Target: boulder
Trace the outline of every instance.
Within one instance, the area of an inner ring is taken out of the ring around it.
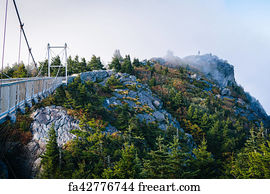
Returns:
[[[118,130],[113,126],[109,124],[109,125],[105,127],[107,128],[105,128],[107,133],[111,134],[117,132]]]
[[[81,76],[81,79],[83,82],[86,81],[98,82],[103,80],[110,75],[108,73],[106,70],[93,70],[95,71],[85,72],[81,73],[80,78]]]
[[[231,94],[231,93],[230,89],[226,88],[225,88],[221,91],[221,95],[224,96],[230,96]]]
[[[145,119],[146,123],[150,123],[155,121],[155,118],[152,116],[148,114],[137,114],[137,117],[140,121],[144,121]]]
[[[241,98],[238,98],[237,103],[238,103],[243,106],[246,104]]]
[[[153,104],[157,109],[160,108],[161,104],[160,101],[156,100],[155,101],[154,99]]]
[[[161,122],[165,120],[165,118],[164,114],[160,113],[162,112],[156,111],[153,113],[153,115],[158,122]]]

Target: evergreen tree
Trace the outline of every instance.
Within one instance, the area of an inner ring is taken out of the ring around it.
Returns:
[[[125,57],[121,68],[121,72],[124,73],[132,74],[134,73],[134,69],[131,63],[130,57],[129,55],[125,55],[127,56]]]
[[[170,164],[170,158],[167,146],[163,144],[164,139],[162,137],[158,137],[157,140],[157,150],[153,151],[152,149],[149,154],[149,160],[145,160],[144,164],[144,168],[142,174],[143,177],[146,178],[165,178],[169,177],[170,172],[174,171],[173,170]]]
[[[40,175],[41,178],[58,178],[59,174],[59,168],[60,158],[59,148],[57,142],[57,136],[54,127],[54,125],[53,124],[49,131],[49,139],[46,146],[46,151],[42,156],[41,165],[42,163],[42,171]]]
[[[192,120],[194,109],[192,105],[190,105],[188,109],[187,116],[188,119],[191,120]]]
[[[170,144],[169,149],[170,147],[170,162],[169,162],[171,166],[168,178],[176,179],[183,178],[191,178],[195,176],[197,172],[191,170],[191,161],[192,157],[190,153],[186,152],[188,151],[184,149],[184,145],[181,145],[177,136],[174,136],[173,140]]]
[[[207,139],[209,143],[208,142],[209,148],[209,149],[215,156],[220,157],[221,157],[222,154],[221,150],[221,146],[223,141],[221,137],[222,137],[221,134],[222,130],[221,129],[221,124],[219,120],[217,120],[212,126],[208,132],[207,133]]]
[[[238,178],[270,178],[270,141],[266,140],[261,144],[257,145],[259,146],[253,146],[260,142],[260,139],[258,143],[257,140],[259,139],[254,138],[254,136],[249,138],[249,140],[246,147],[245,148],[242,152],[238,153],[236,157],[232,159],[232,161],[230,165],[230,173],[233,177]]]
[[[75,73],[74,69],[75,65],[74,63],[75,63],[70,55],[67,60],[68,75],[71,75]]]
[[[85,72],[86,71],[90,71],[88,70],[87,69],[87,63],[85,58],[82,58],[80,63],[79,61],[79,72],[77,73]]]
[[[139,177],[141,170],[141,164],[139,159],[136,153],[136,150],[133,144],[131,145],[127,145],[129,144],[125,143],[121,155],[121,159],[117,162],[116,163],[112,169],[110,168],[106,169],[103,173],[103,177],[106,178],[111,178],[126,179],[130,178],[134,179],[135,178],[139,178],[140,176]]]
[[[100,60],[100,57],[95,57],[97,56],[93,55],[90,61],[87,65],[87,69],[90,70],[99,70],[104,68],[103,65]]]
[[[197,172],[196,178],[214,178],[216,171],[215,173],[216,166],[215,161],[210,152],[207,151],[207,143],[204,137],[203,140],[201,144],[197,149],[196,147],[193,151],[193,155],[194,153],[195,157],[192,162],[191,166],[193,167],[193,172]]]
[[[141,65],[141,64],[138,58],[134,58],[133,62],[133,66],[138,67]]]
[[[198,108],[195,108],[195,109],[192,116],[192,120],[193,122],[198,124],[199,122],[199,113]]]
[[[204,113],[202,118],[201,119],[201,125],[200,126],[205,130],[209,128],[209,118],[207,114],[208,113]]]
[[[121,70],[121,66],[120,62],[118,58],[113,58],[112,62],[111,63],[110,65],[109,63],[109,68],[111,69],[115,69],[116,72],[119,72]]]
[[[156,84],[156,79],[154,77],[149,80],[149,84],[147,84],[151,87],[155,86]]]
[[[164,75],[167,75],[169,71],[168,68],[169,67],[166,67],[163,72]]]
[[[51,68],[51,76],[64,76],[65,74],[65,68],[61,68],[63,67],[62,62],[61,64],[61,60],[59,56],[55,56],[57,57],[52,58],[51,66],[58,66],[54,68]],[[62,66],[62,67],[58,67],[61,66]]]
[[[150,67],[150,73],[151,79],[152,77],[156,71],[154,66]]]

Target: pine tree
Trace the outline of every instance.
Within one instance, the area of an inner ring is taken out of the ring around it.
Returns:
[[[244,150],[237,154],[235,158],[232,159],[230,172],[231,175],[236,178],[270,178],[270,141],[266,140],[266,138],[261,136],[261,131],[263,127],[261,124],[260,130],[259,132],[255,132],[253,128],[250,131],[251,135],[247,142],[246,142]]]
[[[112,62],[111,63],[110,65],[109,63],[109,68],[111,69],[115,69],[116,72],[119,72],[121,70],[121,66],[120,62],[118,58],[113,58]]]
[[[64,76],[65,74],[65,69],[60,67],[59,69],[59,65],[60,66],[63,66],[61,62],[61,60],[59,56],[57,56],[53,58],[51,64],[51,66],[58,66],[57,68],[52,68],[51,71],[51,76],[57,76],[55,75],[60,76]]]
[[[208,142],[209,149],[216,157],[218,154],[219,158],[221,155],[221,151],[220,151],[222,143],[221,128],[221,124],[219,120],[217,120],[210,129],[207,133],[207,139],[209,143]]]
[[[151,87],[155,86],[156,84],[156,80],[153,76],[149,81],[149,84],[147,84]]]
[[[201,128],[203,128],[205,130],[207,130],[209,127],[209,119],[207,113],[204,113],[202,118],[201,119],[201,126],[200,124]]]
[[[172,168],[170,164],[170,158],[167,146],[163,144],[164,139],[162,137],[158,137],[157,140],[157,150],[153,151],[152,149],[149,154],[150,159],[149,160],[145,160],[144,165],[144,169],[142,173],[142,176],[145,178],[167,178],[172,170]]]
[[[197,170],[197,174],[196,178],[213,178],[215,174],[215,161],[210,152],[207,151],[207,143],[204,137],[203,140],[201,144],[197,149],[196,147],[193,151],[193,155],[194,153],[195,157],[192,162],[191,166],[192,166],[194,170],[192,171],[196,172]]]
[[[59,171],[60,157],[59,148],[57,142],[57,136],[54,127],[54,125],[53,124],[49,131],[49,139],[46,146],[46,151],[42,156],[42,160],[41,162],[42,166],[42,170],[40,176],[42,178],[58,178],[59,176]]]
[[[168,68],[169,67],[165,67],[164,71],[163,72],[164,75],[167,75],[169,71]]]
[[[187,117],[189,120],[192,120],[194,109],[192,105],[191,104],[188,108]]]
[[[125,55],[127,56],[125,57],[121,68],[121,72],[124,73],[132,74],[134,73],[134,69],[131,63],[130,57],[129,55]]]
[[[103,65],[100,60],[100,57],[95,57],[97,56],[93,55],[90,61],[87,66],[87,69],[94,70],[99,70],[104,68]]]
[[[139,59],[138,58],[134,58],[133,62],[133,66],[138,67],[141,65]]]
[[[87,71],[87,63],[85,58],[83,58],[82,58],[80,63],[79,61],[79,72],[78,73],[84,72]]]
[[[199,121],[199,113],[198,108],[195,108],[195,109],[192,116],[192,122],[197,123],[198,125]]]
[[[172,97],[172,102],[175,104],[174,109],[176,109],[180,107],[185,106],[184,100],[183,96],[181,92],[177,92],[173,98]]]
[[[136,150],[133,144],[129,145],[127,144],[129,143],[125,143],[121,153],[121,159],[117,162],[116,163],[112,169],[110,168],[106,169],[103,174],[104,179],[105,178],[109,178],[128,179],[140,178],[139,177],[141,170],[141,163],[137,155]]]
[[[176,135],[175,137],[174,135],[173,142],[171,142],[169,147],[170,149],[170,162],[169,162],[171,166],[168,178],[176,179],[183,178],[191,178],[195,176],[196,175],[196,171],[191,172],[191,159],[192,157],[190,153],[186,150],[184,150],[184,146],[180,144],[179,139]]]

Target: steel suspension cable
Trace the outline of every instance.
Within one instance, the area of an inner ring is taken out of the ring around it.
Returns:
[[[20,29],[21,28],[26,42],[28,49],[33,61],[36,68],[37,68],[37,65],[34,58],[30,47],[23,27],[24,26],[21,20],[17,7],[15,0],[13,0],[13,2],[16,12],[20,25]]]
[[[7,16],[8,6],[8,0],[6,0],[6,4],[5,15],[4,30],[3,39],[3,43],[2,58],[2,71],[3,73],[4,66],[4,62],[5,48],[6,33]],[[0,99],[1,97],[1,88],[0,90]],[[2,72],[1,74],[1,81],[2,79]],[[2,85],[2,82],[1,83]]]
[[[18,58],[18,66],[20,64],[20,60],[21,48],[21,38],[22,34],[22,30],[20,27],[20,34],[19,41],[19,45]]]
[[[28,67],[30,63],[30,53],[29,51],[28,58]]]

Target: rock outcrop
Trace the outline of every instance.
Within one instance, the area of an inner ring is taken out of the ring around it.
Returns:
[[[113,96],[109,98],[105,99],[104,104],[105,107],[110,110],[115,106],[119,105],[121,107],[123,103],[127,103],[129,107],[137,112],[137,118],[142,121],[145,120],[147,123],[152,122],[157,122],[160,129],[166,130],[170,126],[175,127],[182,131],[184,131],[180,127],[179,122],[174,118],[173,118],[171,114],[164,110],[162,101],[155,95],[151,91],[148,86],[137,81],[135,76],[124,73],[116,73],[112,71],[108,70],[98,70],[100,71],[86,72],[81,74],[82,81],[98,81],[101,85],[105,85],[109,77],[114,76],[123,85],[123,89],[114,89]]]
[[[183,63],[187,64],[198,69],[198,70],[206,75],[206,77],[214,81],[221,87],[225,87],[229,85],[235,84],[234,69],[235,68],[226,61],[219,58],[218,57],[211,54],[207,54],[205,55],[198,55],[188,56],[182,59]]]
[[[221,92],[221,98],[225,97],[230,98],[234,98],[230,95],[232,94],[228,86],[237,86],[234,75],[234,67],[225,60],[221,59],[216,56],[211,54],[199,55],[195,55],[189,56],[182,58],[174,56],[172,52],[168,52],[166,56],[162,58],[152,58],[151,60],[160,64],[163,65],[175,68],[180,67],[178,66],[189,67],[193,71],[197,72],[198,71],[204,75],[208,79],[214,82],[215,85],[220,88]],[[241,100],[235,99],[240,105],[245,106],[245,109],[239,108],[239,107],[235,109],[235,113],[247,117],[251,121],[256,120],[261,117],[264,121],[264,123],[268,123],[270,126],[270,116],[268,116],[264,109],[258,100],[257,100],[248,93],[246,91],[245,95],[248,100],[247,105]],[[190,76],[193,79],[199,80],[200,76],[196,73]],[[210,91],[209,89],[205,89],[206,91]]]
[[[46,147],[46,143],[48,139],[48,132],[53,125],[57,133],[57,141],[59,146],[61,146],[67,142],[75,138],[76,136],[69,132],[74,129],[79,129],[79,122],[67,114],[67,111],[63,107],[57,106],[51,106],[49,107],[41,108],[33,112],[31,116],[34,120],[31,126],[31,131],[33,135],[32,140],[28,143],[26,147],[29,153],[30,162],[32,167],[32,177],[34,177],[40,168],[40,164],[41,160],[40,156],[44,153]]]
[[[234,72],[234,67],[231,65],[225,60],[223,60],[211,54],[199,55],[193,55],[182,58],[178,57],[179,56],[174,56],[172,52],[168,52],[166,56],[163,58],[152,58],[151,60],[170,67],[187,66],[188,64],[188,66],[201,72],[209,79],[215,82],[221,87],[223,88],[229,85],[236,83],[235,81]]]

